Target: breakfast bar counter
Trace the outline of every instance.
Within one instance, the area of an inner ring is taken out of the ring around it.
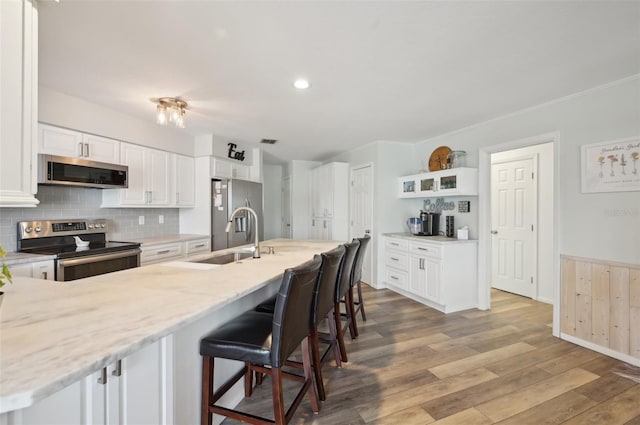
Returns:
[[[110,364],[219,311],[271,284],[275,289],[284,270],[298,265],[338,245],[339,241],[309,241],[278,239],[260,243],[263,247],[274,246],[275,254],[263,254],[261,259],[250,258],[220,266],[200,263],[177,262],[156,264],[69,282],[56,282],[20,277],[4,287],[5,298],[0,309],[0,413],[25,408]],[[236,250],[230,249],[198,255],[203,258]],[[198,356],[197,346],[185,348],[194,351],[193,356]]]

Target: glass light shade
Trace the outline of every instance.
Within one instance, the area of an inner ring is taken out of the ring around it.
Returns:
[[[169,120],[170,122],[177,123],[180,115],[180,113],[178,109],[172,107],[170,111]]]
[[[175,122],[176,126],[180,128],[185,128],[184,119],[184,110],[181,110],[181,111],[177,118]]]
[[[161,125],[166,125],[167,123],[167,112],[165,107],[161,105],[157,105],[157,123]]]

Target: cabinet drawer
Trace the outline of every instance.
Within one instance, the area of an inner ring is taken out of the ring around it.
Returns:
[[[409,249],[410,253],[425,256],[435,257],[438,258],[442,258],[442,249],[441,245],[416,242],[411,242]]]
[[[194,253],[201,252],[210,251],[210,243],[209,239],[205,239],[201,240],[197,240],[191,241],[186,242],[186,250],[185,254],[189,255]]]
[[[408,289],[408,273],[401,271],[388,268],[387,267],[386,272],[385,279],[387,283],[396,287],[403,289]]]
[[[171,243],[169,244],[155,245],[148,247],[141,247],[142,252],[141,255],[141,262],[146,263],[158,261],[162,260],[181,256],[182,252],[182,243]]]
[[[386,238],[386,245],[385,245],[387,249],[402,250],[406,250],[408,247],[408,241],[406,240],[394,238]]]
[[[385,263],[387,266],[397,268],[397,269],[408,270],[408,254],[400,252],[391,250],[387,250],[386,255],[386,259]]]

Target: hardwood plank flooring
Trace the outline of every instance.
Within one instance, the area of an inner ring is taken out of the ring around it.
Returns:
[[[291,423],[319,425],[475,425],[499,424],[504,425],[590,425],[640,425],[640,384],[611,373],[621,362],[551,336],[552,306],[501,291],[492,291],[493,311],[471,310],[445,315],[388,290],[374,290],[364,286],[368,321],[364,322],[358,317],[360,337],[354,341],[347,338],[348,362],[339,370],[331,359],[322,365],[327,397],[319,414],[313,415],[307,398],[300,406]],[[256,388],[252,396],[242,401],[238,408],[272,418],[270,384],[267,379],[264,384]],[[285,403],[291,403],[298,384],[286,382],[285,387]],[[224,425],[232,425],[240,423],[226,418]]]

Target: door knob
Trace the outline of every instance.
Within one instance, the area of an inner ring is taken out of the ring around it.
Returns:
[[[497,230],[493,230],[492,229],[491,234],[498,234],[498,231]]]

